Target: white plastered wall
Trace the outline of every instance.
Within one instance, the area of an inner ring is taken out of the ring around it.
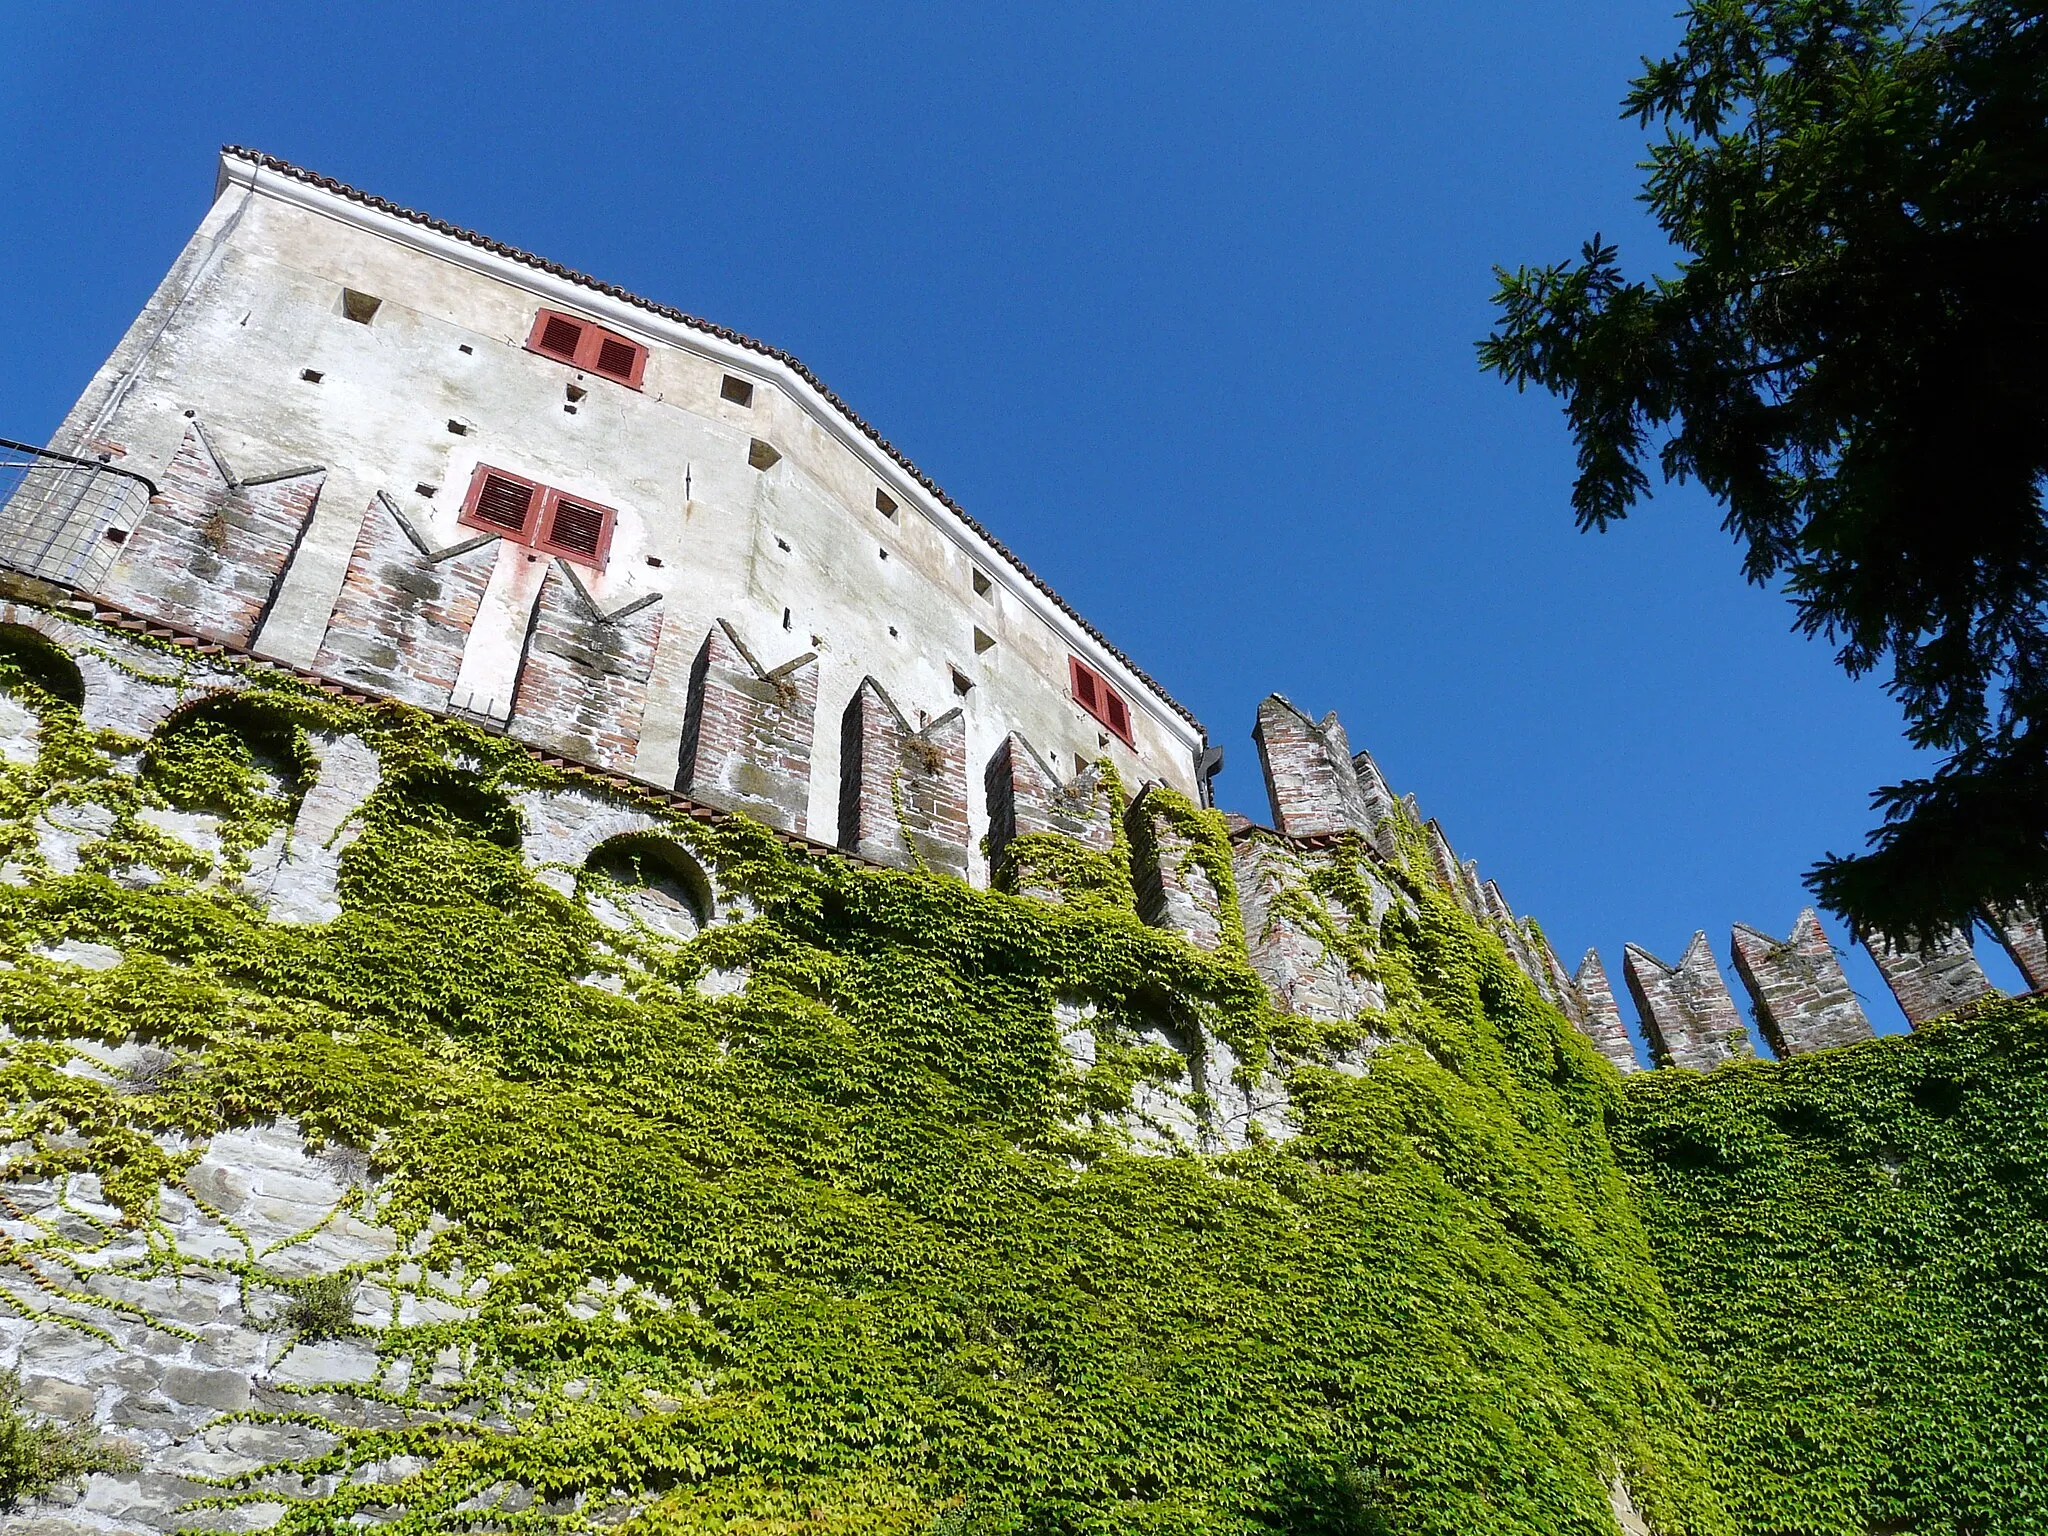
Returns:
[[[474,466],[486,462],[618,508],[617,534],[591,593],[608,610],[655,590],[664,595],[664,625],[642,731],[639,775],[672,783],[691,658],[714,620],[729,619],[767,667],[814,648],[822,660],[809,831],[835,839],[840,715],[863,674],[873,673],[911,718],[965,710],[974,839],[987,830],[980,771],[1007,730],[1022,731],[1065,772],[1106,751],[1130,784],[1158,779],[1192,794],[1197,734],[782,363],[243,161],[225,161],[220,196],[184,256],[66,423],[64,442],[117,444],[125,466],[149,473],[165,465],[195,412],[240,476],[311,462],[328,467],[326,487],[257,648],[299,666],[313,661],[366,507],[382,490],[439,544],[468,536],[456,520]],[[651,348],[639,392],[524,350],[541,306],[581,312]],[[1070,653],[1105,672],[1133,704],[1135,751],[1109,737],[1068,696]],[[382,301],[367,326],[344,317],[344,286]],[[750,407],[719,397],[728,372],[755,385]],[[751,440],[770,442],[782,458],[764,472],[748,463]],[[900,505],[893,520],[875,508],[878,487]],[[977,568],[991,580],[988,594],[973,591]],[[976,627],[996,642],[977,654]],[[954,668],[975,685],[958,695]]]

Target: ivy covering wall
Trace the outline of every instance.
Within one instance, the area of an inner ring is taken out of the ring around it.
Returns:
[[[1892,1037],[1788,1063],[1723,1069],[1710,1075],[1658,1073],[1630,1086],[1626,1148],[1643,1186],[1642,1207],[1679,1323],[1687,1376],[1712,1418],[1712,1483],[1739,1530],[1762,1536],[1864,1536],[1868,1533],[2015,1533],[2048,1529],[2048,1034],[2040,1005],[2009,1001]]]
[[[174,715],[149,744],[85,729],[56,669],[19,650],[0,663],[0,685],[38,718],[35,752],[0,767],[1,1188],[89,1177],[122,1215],[119,1233],[54,1222],[0,1255],[76,1299],[78,1265],[119,1235],[134,1273],[235,1273],[252,1313],[313,1316],[350,1285],[416,1303],[363,1335],[394,1369],[354,1392],[389,1411],[334,1430],[332,1453],[219,1480],[192,1518],[233,1526],[238,1503],[285,1501],[283,1532],[340,1532],[366,1513],[406,1531],[586,1528],[622,1515],[644,1532],[1293,1532],[1612,1536],[1617,1481],[1660,1533],[2022,1530],[2040,1464],[2042,1110],[2036,1015],[2023,1008],[1793,1066],[1623,1082],[1421,873],[1394,875],[1406,898],[1351,946],[1387,993],[1387,1011],[1336,1029],[1277,1018],[1236,945],[1211,954],[1142,924],[1119,898],[1061,906],[803,854],[743,820],[669,825],[707,885],[669,884],[718,920],[691,937],[603,924],[592,910],[670,860],[659,837],[583,869],[566,897],[527,867],[513,795],[561,782],[516,746],[395,707],[357,708],[279,683]],[[159,1213],[214,1135],[289,1119],[312,1143],[363,1158],[361,1217],[395,1231],[395,1257],[308,1284],[251,1259],[179,1251]],[[307,732],[361,736],[384,773],[342,863],[338,920],[277,924],[239,891],[236,871],[285,826],[317,767]],[[1175,1082],[1204,1034],[1227,1043],[1247,1075],[1286,1072],[1298,1136],[1213,1155],[1143,1156],[1130,1135],[1134,1095]],[[37,818],[91,809],[99,834],[63,874],[39,850]],[[122,1082],[82,1067],[81,1051],[142,1044],[158,1054]],[[1221,820],[1182,804],[1175,813],[1228,878]],[[1319,879],[1335,894],[1363,877],[1355,846]],[[65,959],[67,941],[119,952],[98,971]],[[316,1397],[229,1418],[318,1417]],[[182,842],[177,817],[209,817],[211,846]]]

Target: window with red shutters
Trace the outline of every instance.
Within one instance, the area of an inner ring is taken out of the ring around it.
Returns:
[[[1131,718],[1126,702],[1114,688],[1096,672],[1078,659],[1070,657],[1070,680],[1072,696],[1083,709],[1126,744],[1134,746]]]
[[[582,563],[602,566],[614,520],[611,509],[554,493],[536,546]]]
[[[593,322],[544,309],[537,315],[527,349],[561,362],[608,377],[635,389],[640,387],[647,355],[646,347],[602,328]]]
[[[616,520],[615,510],[482,464],[476,470],[459,519],[465,525],[485,529],[534,548],[601,569],[605,563]]]
[[[575,363],[585,332],[584,327],[562,316],[543,312],[535,349],[565,361]]]
[[[460,521],[467,524],[514,536],[524,541],[530,538],[543,497],[543,488],[528,480],[481,465],[475,471]]]

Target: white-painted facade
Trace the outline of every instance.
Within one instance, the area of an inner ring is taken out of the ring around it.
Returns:
[[[1063,776],[1106,754],[1131,786],[1156,779],[1195,796],[1202,730],[785,359],[271,162],[223,154],[215,203],[170,275],[66,420],[56,445],[153,476],[169,463],[194,418],[245,480],[308,464],[327,469],[317,505],[254,644],[261,655],[312,666],[365,515],[383,494],[438,548],[475,536],[457,522],[474,467],[485,463],[617,509],[616,533],[589,591],[607,612],[659,592],[664,611],[634,772],[655,783],[674,783],[691,661],[713,622],[728,619],[767,668],[814,649],[822,662],[808,827],[829,841],[837,820],[841,713],[864,674],[876,677],[913,721],[961,708],[967,723],[973,837],[988,829],[979,771],[1008,731],[1022,732]],[[465,651],[454,704],[487,715],[508,692],[546,563],[506,540]],[[541,308],[587,318],[649,349],[638,390],[527,349]],[[1071,697],[1070,656],[1106,677],[1130,704],[1134,745],[1115,739]],[[345,314],[344,289],[379,301],[367,324]],[[728,377],[752,386],[748,405],[722,397]],[[765,470],[749,460],[758,440],[780,456]]]

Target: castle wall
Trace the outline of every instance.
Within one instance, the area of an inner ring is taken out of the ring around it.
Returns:
[[[170,498],[137,529],[104,596],[171,622],[229,636],[291,665],[347,668],[364,687],[506,721],[538,594],[502,553],[488,592],[472,606],[455,550],[477,534],[456,520],[474,468],[484,463],[617,509],[608,562],[583,574],[594,608],[610,615],[657,595],[662,619],[652,655],[631,666],[644,688],[631,756],[607,744],[604,759],[656,784],[673,783],[689,713],[688,676],[701,637],[722,618],[772,652],[816,652],[818,707],[836,720],[869,673],[912,713],[960,712],[967,760],[984,763],[1012,730],[1025,734],[1061,775],[1107,755],[1127,782],[1161,781],[1199,799],[1192,758],[1201,734],[782,361],[289,177],[230,159],[214,210],[166,285],[81,398],[58,438],[160,480]],[[526,349],[540,307],[587,316],[650,347],[638,390]],[[295,465],[325,466],[316,496],[285,508],[285,490],[207,483],[186,440],[198,420],[224,463],[247,475]],[[1134,747],[1104,730],[1070,698],[1070,655],[1108,677],[1132,707]],[[830,828],[837,813],[840,744],[829,731],[813,744],[806,824]],[[978,794],[969,805],[969,865],[979,876],[986,811]],[[403,516],[427,549],[408,556],[378,519]],[[222,510],[246,551],[205,547]],[[367,325],[348,318],[344,288],[379,300]],[[200,565],[244,553],[251,568],[209,578]],[[541,619],[543,656],[572,645]],[[721,396],[728,375],[752,387],[747,404]],[[445,648],[459,640],[462,663],[450,683]],[[592,739],[579,727],[548,740]]]
[[[1778,941],[1746,925],[1736,925],[1731,939],[1735,966],[1755,1004],[1759,1025],[1772,1050],[1781,1057],[1855,1043],[1872,1036],[1872,1029],[1812,908],[1802,912],[1789,940]]]

